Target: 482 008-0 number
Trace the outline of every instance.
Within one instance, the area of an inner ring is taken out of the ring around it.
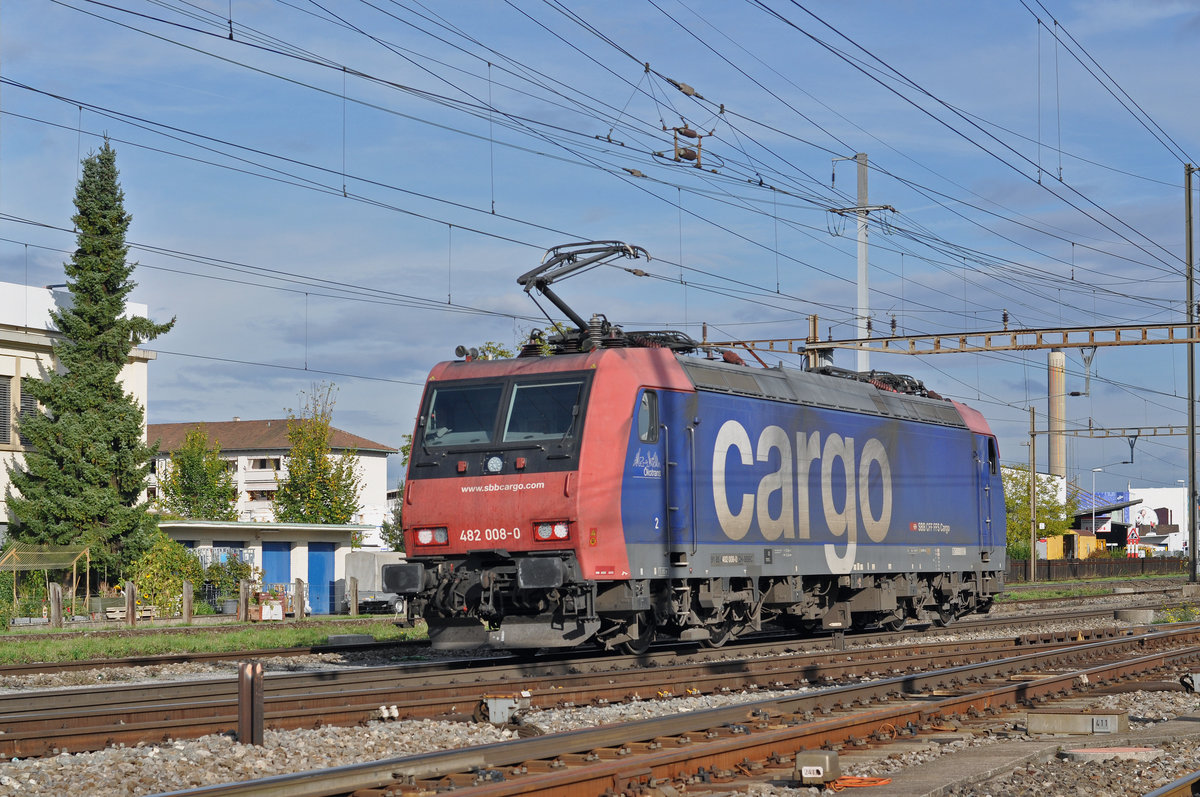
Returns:
[[[464,529],[460,531],[460,541],[465,542],[500,541],[519,540],[521,536],[521,530],[515,527],[510,530],[503,528],[471,529]]]

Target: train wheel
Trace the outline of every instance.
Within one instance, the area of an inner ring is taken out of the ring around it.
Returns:
[[[731,618],[726,617],[717,624],[709,627],[710,633],[710,637],[702,643],[705,647],[714,648],[720,648],[735,637],[733,633],[733,622]]]
[[[637,630],[636,635],[628,641],[620,644],[620,650],[629,655],[642,655],[648,651],[656,636],[652,615],[647,612],[640,612],[631,622],[631,626],[636,624]]]
[[[953,611],[948,608],[938,607],[935,611],[932,620],[933,625],[939,627],[945,627],[953,620],[954,616]]]
[[[906,623],[906,618],[902,617],[898,618],[893,618],[885,621],[880,624],[880,627],[886,631],[897,632],[903,629]]]

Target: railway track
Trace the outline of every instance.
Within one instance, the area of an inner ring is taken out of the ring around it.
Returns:
[[[486,695],[524,690],[533,708],[596,704],[681,695],[687,690],[707,694],[757,689],[801,688],[986,659],[1022,651],[1133,635],[1132,629],[1111,627],[1095,630],[925,644],[894,644],[897,634],[865,635],[851,639],[852,651],[845,650],[846,639],[767,641],[739,646],[735,651],[665,649],[636,657],[597,656],[536,659],[458,659],[388,666],[271,674],[264,678],[264,721],[267,728],[277,730],[359,724],[379,718],[381,705],[394,715],[409,718],[486,718]],[[66,750],[73,752],[231,732],[238,727],[237,681],[233,677],[195,681],[105,686],[0,694],[0,757],[30,757]]]
[[[328,653],[393,653],[397,658],[418,657],[428,652],[428,643],[422,640],[395,640],[382,642],[346,642],[303,647],[259,649],[237,652],[185,652],[116,658],[66,661],[47,663],[40,662],[0,665],[0,678],[42,674],[48,671],[62,672],[143,667],[158,667],[166,665],[235,662],[248,659],[285,658]],[[991,615],[956,621],[949,630],[967,632],[1020,623],[1033,623],[1044,620],[1061,619],[1061,612],[1036,613],[1023,615],[1011,614],[1005,611],[994,611]],[[1185,604],[1181,602],[1159,600],[1180,589],[1167,587],[1144,590],[1122,595],[1122,599],[1144,599],[1142,603],[1127,608],[1163,609]],[[850,632],[845,637],[863,641],[886,641],[898,634],[911,633],[927,627],[914,625],[901,632]],[[1113,607],[1100,606],[1090,610],[1072,609],[1072,617],[1084,619],[1111,616]],[[1062,605],[1063,598],[1050,598],[1008,602],[1004,609],[1022,606]],[[817,636],[802,641],[807,647],[829,644],[830,636]],[[182,632],[188,629],[146,629],[135,633]],[[561,658],[569,659],[580,654],[569,651],[554,654]],[[1097,601],[1096,595],[1080,601]],[[785,635],[767,634],[763,636],[779,638]],[[510,658],[513,654],[499,653],[501,657]],[[786,638],[795,640],[794,634],[787,634]]]
[[[1200,627],[1182,626],[1097,641],[1051,646],[1032,651],[995,651],[978,661],[752,701],[731,706],[484,746],[189,790],[188,797],[260,797],[285,794],[300,797],[415,795],[449,789],[476,797],[524,794],[552,795],[618,793],[666,794],[685,788],[688,794],[725,793],[755,780],[796,781],[798,754],[820,750],[852,749],[920,736],[943,728],[945,723],[969,723],[1135,678],[1175,676],[1200,662]]]

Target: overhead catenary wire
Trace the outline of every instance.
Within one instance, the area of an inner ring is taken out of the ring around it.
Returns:
[[[1020,270],[1025,265],[999,258],[995,258],[978,252],[980,270],[978,279],[992,279],[1003,278],[1006,273],[1010,279],[1020,279],[1024,285],[1026,279],[1031,280],[1030,284],[1037,285],[1039,280],[1044,280],[1047,285],[1057,282],[1064,282],[1064,293],[1068,295],[1072,289],[1069,283],[1065,283],[1063,278],[1048,272],[1044,274],[1023,274]],[[921,247],[915,250],[907,249],[910,255],[919,257],[923,260],[936,259],[926,247],[933,247],[933,251],[939,251],[949,258],[956,248],[956,244],[933,235],[929,235],[914,226],[909,225],[902,228],[902,235],[911,239],[914,246]],[[921,308],[915,307],[910,309],[912,313],[917,314],[923,311],[935,314],[939,309],[932,307]],[[982,272],[985,263],[990,263],[988,267],[996,270],[989,276],[985,277]],[[897,239],[893,250],[903,255],[906,250],[899,245],[903,242]],[[990,300],[981,295],[973,298],[977,300],[984,299],[978,306],[985,309]],[[674,187],[688,194],[696,189],[686,185],[680,188],[678,182]],[[439,214],[432,214],[436,223],[456,223],[451,219],[438,219]],[[707,281],[714,285],[724,281],[724,275],[718,275],[712,280]],[[1120,296],[1119,287],[1114,286],[1113,296]],[[749,284],[757,283],[754,277],[744,280]],[[695,210],[697,206],[689,200],[689,210]],[[698,220],[704,220],[704,213],[696,215]],[[778,250],[778,246],[770,246],[772,252]],[[914,251],[920,251],[920,256],[910,254]],[[964,312],[961,318],[968,318],[968,313]],[[517,239],[530,237],[518,235]],[[880,248],[882,252],[886,248],[881,244]],[[976,275],[972,273],[971,278],[976,280]],[[953,322],[948,315],[945,320]],[[705,176],[706,180],[717,179]],[[1154,297],[1145,297],[1149,302]],[[635,76],[640,79],[644,73]],[[239,37],[243,33],[239,27]],[[745,162],[751,163],[749,156]],[[773,194],[772,198],[778,197],[778,194]],[[730,136],[731,141],[733,133],[731,129]],[[757,201],[760,208],[761,208],[761,201]],[[945,263],[952,262],[946,258]],[[688,267],[694,264],[689,261]],[[832,306],[829,312],[834,312]],[[944,307],[941,312],[946,312]],[[780,220],[786,224],[786,220]],[[970,308],[964,308],[965,312]],[[1162,306],[1166,309],[1166,305]]]

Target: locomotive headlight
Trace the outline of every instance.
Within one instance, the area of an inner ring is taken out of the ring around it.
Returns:
[[[438,527],[436,528],[421,528],[416,531],[416,542],[421,545],[444,544],[448,543],[448,533],[446,527]]]
[[[569,539],[569,524],[565,521],[545,521],[534,523],[534,536],[539,541],[560,541]]]

